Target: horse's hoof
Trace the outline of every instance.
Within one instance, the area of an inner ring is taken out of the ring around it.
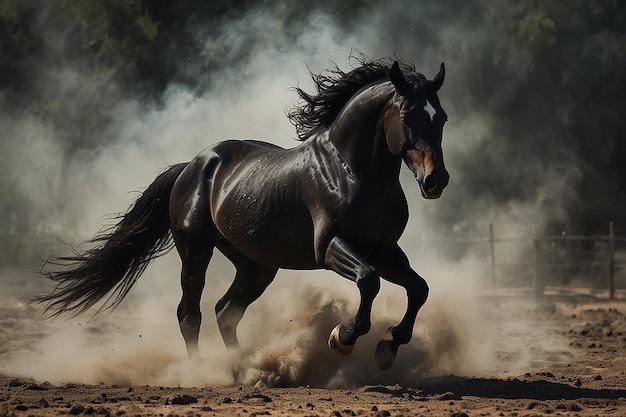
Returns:
[[[375,361],[378,368],[384,371],[388,370],[392,365],[396,357],[397,353],[398,347],[393,341],[389,340],[380,340],[376,348],[375,357]]]
[[[331,349],[336,353],[343,356],[347,356],[351,354],[354,348],[354,345],[344,345],[340,340],[339,335],[341,330],[346,328],[342,324],[338,324],[331,332],[328,340],[328,344]]]

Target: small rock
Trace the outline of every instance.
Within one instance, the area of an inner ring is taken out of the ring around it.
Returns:
[[[69,411],[69,414],[73,415],[77,415],[82,413],[85,409],[85,407],[81,405],[75,405],[71,407]]]
[[[596,375],[594,378],[594,380],[598,381],[603,379],[601,375]]]
[[[260,399],[264,402],[272,402],[272,398],[262,394],[257,393],[249,396],[250,399],[255,398]]]
[[[456,412],[451,415],[451,417],[469,417],[467,413],[463,412]]]
[[[572,411],[577,412],[581,411],[582,409],[579,405],[574,403],[575,404],[570,404],[568,407],[568,411]]]
[[[195,397],[184,394],[183,395],[177,396],[171,399],[171,401],[170,401],[172,405],[186,405],[199,402],[197,401],[199,400]],[[225,399],[224,402],[226,403]]]
[[[27,411],[28,409],[28,407],[27,406],[23,404],[20,404],[15,406],[15,410],[20,411]]]
[[[228,397],[225,397],[222,401],[222,403],[227,404],[229,404],[233,402],[232,398]]]
[[[24,389],[30,390],[34,390],[39,391],[48,390],[48,388],[38,384],[32,383],[31,383]]]
[[[23,381],[19,379],[12,379],[9,383],[9,387],[17,387],[26,385],[27,384]]]
[[[444,393],[439,395],[440,396],[435,397],[436,400],[443,401],[459,399],[462,399],[458,395],[452,392],[448,392]]]
[[[97,408],[95,412],[99,415],[107,415],[111,412],[106,408],[101,406],[102,407]]]
[[[574,384],[576,387],[580,387],[582,385],[582,381],[580,379],[576,379],[576,382],[575,380]]]

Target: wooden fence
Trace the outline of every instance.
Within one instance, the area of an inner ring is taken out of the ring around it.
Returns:
[[[438,239],[445,246],[455,245],[462,248],[457,251],[459,257],[470,254],[480,267],[486,270],[490,285],[493,291],[516,287],[526,288],[529,293],[537,297],[543,296],[548,288],[583,287],[607,292],[609,299],[616,299],[616,289],[626,289],[626,238],[616,236],[612,222],[608,228],[608,234],[603,236],[563,235],[545,235],[533,237],[498,237],[491,223],[485,237]]]
[[[424,238],[428,246],[439,245],[442,253],[451,252],[451,262],[460,259],[470,254],[486,277],[484,284],[495,291],[502,291],[512,288],[523,288],[526,293],[539,297],[543,296],[547,290],[555,288],[577,287],[608,291],[608,299],[616,299],[616,290],[626,289],[626,238],[616,236],[613,225],[609,224],[607,236],[580,236],[570,235],[523,237],[501,237],[491,224],[484,237],[450,238]],[[58,253],[61,243],[57,238],[45,236],[30,236],[0,235],[0,269],[14,267],[25,267],[30,268],[38,264],[51,253]]]
[[[51,254],[58,251],[58,247],[60,244],[60,240],[54,237],[37,235],[0,235],[0,270],[7,268],[24,268],[28,269],[36,267],[39,264]]]
[[[616,290],[618,286],[617,277],[623,278],[621,272],[626,270],[626,258],[624,254],[626,243],[626,238],[615,236],[613,223],[609,224],[609,234],[604,236],[549,236],[539,237],[534,240],[535,266],[533,284],[534,296],[542,296],[549,279],[549,273],[555,270],[574,271],[582,266],[586,266],[603,272],[603,278],[590,283],[607,289],[609,299],[615,299]],[[576,247],[586,247],[594,256],[590,259],[578,259],[579,252]],[[559,248],[557,255],[545,249],[546,243],[553,248]],[[620,282],[619,288],[624,288],[624,283]]]

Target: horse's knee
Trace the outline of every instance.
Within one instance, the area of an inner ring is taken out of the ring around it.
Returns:
[[[357,286],[363,297],[371,299],[375,298],[379,291],[381,286],[380,277],[376,270],[369,268],[363,268],[363,271],[359,271],[358,277],[356,281]]]
[[[421,307],[426,301],[429,295],[429,287],[426,281],[421,277],[417,275],[416,279],[412,280],[410,285],[406,286],[408,297],[414,301],[417,305]]]

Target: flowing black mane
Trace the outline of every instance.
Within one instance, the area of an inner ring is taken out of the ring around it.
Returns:
[[[310,95],[298,87],[294,88],[298,95],[302,104],[290,110],[287,115],[290,120],[295,127],[299,140],[306,140],[320,130],[330,126],[346,103],[361,89],[370,84],[381,81],[389,80],[389,70],[396,59],[386,58],[375,60],[369,60],[366,56],[355,57],[360,66],[346,73],[336,66],[317,74],[310,73],[316,87],[317,95]],[[427,79],[422,74],[416,73],[413,64],[407,62],[399,61],[400,66],[409,82],[417,88],[421,87]]]

